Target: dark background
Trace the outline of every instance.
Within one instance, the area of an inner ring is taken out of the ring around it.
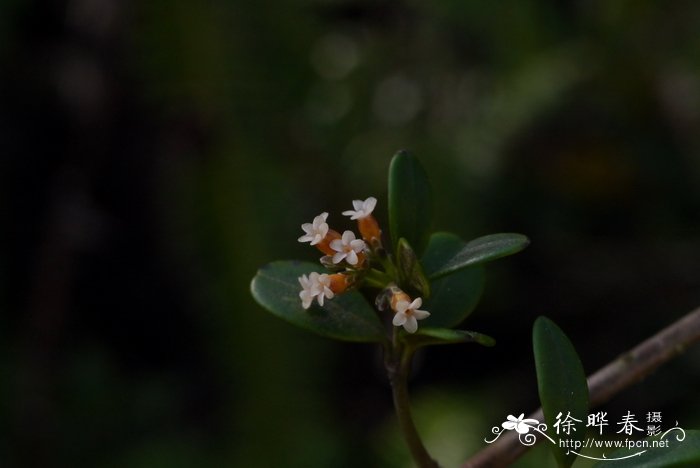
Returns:
[[[0,11],[0,465],[56,467],[347,466],[406,466],[406,451],[398,437],[378,352],[369,345],[341,344],[306,334],[266,314],[249,296],[249,282],[259,265],[279,258],[315,259],[316,253],[296,242],[302,224],[324,210],[337,220],[353,198],[379,197],[378,218],[386,225],[386,169],[395,150],[410,147],[423,162],[435,186],[436,229],[452,231],[467,239],[498,231],[522,232],[533,240],[526,252],[490,265],[483,302],[463,326],[494,336],[499,344],[490,350],[468,345],[431,349],[418,358],[413,386],[419,428],[436,457],[449,467],[483,447],[493,425],[538,406],[529,333],[537,315],[549,315],[571,336],[589,373],[700,304],[700,4],[692,1],[547,1],[462,2],[299,0],[247,2],[231,1],[3,0]],[[607,404],[612,426],[624,412],[663,411],[663,426],[699,427],[700,353],[694,350]],[[528,462],[538,467],[546,453],[534,453]]]

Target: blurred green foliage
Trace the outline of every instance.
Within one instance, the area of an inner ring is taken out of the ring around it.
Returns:
[[[386,224],[385,175],[390,157],[402,147],[420,154],[435,188],[436,229],[448,229],[467,239],[498,231],[523,232],[533,240],[527,252],[489,272],[484,299],[468,325],[497,338],[496,348],[431,349],[416,370],[415,387],[428,421],[448,412],[430,393],[444,388],[461,418],[441,422],[445,432],[459,425],[470,453],[484,446],[483,439],[506,414],[525,412],[537,403],[528,332],[536,315],[546,314],[571,331],[588,373],[700,302],[699,192],[700,162],[700,6],[696,2],[598,1],[417,2],[411,1],[116,2],[112,0],[0,3],[0,127],[2,224],[0,364],[6,377],[0,383],[0,463],[4,466],[405,466],[405,454],[388,442],[394,429],[388,391],[370,347],[336,344],[304,334],[264,313],[250,298],[248,283],[259,265],[278,258],[310,258],[297,240],[300,225],[321,211],[340,212],[355,198],[379,197],[378,217]],[[611,412],[661,410],[685,427],[700,423],[695,395],[700,379],[695,352],[614,401]],[[427,439],[440,440],[438,423],[425,429]],[[457,460],[466,453],[445,448],[445,459]]]

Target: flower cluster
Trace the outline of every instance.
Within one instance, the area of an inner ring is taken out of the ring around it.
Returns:
[[[308,309],[315,298],[317,299],[319,305],[323,306],[324,302],[324,298],[332,299],[335,295],[343,292],[348,286],[347,276],[339,273],[331,275],[325,274],[320,274],[316,272],[311,272],[307,278],[307,275],[302,275],[299,279],[302,289],[299,295],[302,301],[303,308]]]
[[[392,321],[394,326],[402,326],[408,333],[414,333],[417,329],[417,321],[430,316],[429,312],[419,309],[423,303],[420,297],[413,300],[395,284],[393,278],[373,268],[374,264],[384,253],[381,240],[381,230],[376,219],[372,214],[377,204],[377,198],[370,197],[365,200],[353,200],[353,210],[342,211],[342,214],[357,222],[361,238],[357,239],[354,231],[346,230],[342,234],[330,228],[327,223],[328,213],[324,212],[314,218],[311,223],[305,223],[301,226],[304,234],[297,240],[303,243],[307,242],[323,253],[321,263],[330,269],[338,272],[330,274],[313,272],[308,275],[302,275],[298,280],[302,288],[299,294],[303,308],[308,309],[316,298],[318,305],[323,306],[326,299],[330,300],[361,282],[371,271],[387,280],[381,284],[385,292],[389,294],[387,301],[395,315]]]

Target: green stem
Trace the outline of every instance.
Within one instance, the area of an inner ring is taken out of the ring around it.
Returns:
[[[427,451],[419,435],[411,414],[407,382],[410,369],[411,357],[411,352],[399,344],[397,338],[398,328],[394,328],[393,340],[391,348],[387,352],[385,363],[392,390],[393,400],[401,432],[408,446],[414,461],[420,468],[435,468],[440,467]]]
[[[385,270],[389,276],[393,278],[394,282],[399,280],[398,276],[398,272],[390,256],[386,255],[380,257],[380,261]]]
[[[372,268],[365,273],[364,280],[367,285],[381,289],[384,289],[393,279],[383,272]]]

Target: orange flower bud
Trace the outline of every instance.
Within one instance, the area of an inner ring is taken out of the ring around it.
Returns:
[[[397,311],[397,304],[402,301],[410,303],[412,299],[404,292],[398,288],[392,288],[391,305],[392,310]]]
[[[327,255],[333,255],[337,252],[331,248],[330,244],[333,240],[340,239],[341,235],[337,232],[329,228],[328,232],[322,241],[315,245],[319,250]]]
[[[358,227],[363,239],[371,244],[373,239],[380,239],[381,233],[377,220],[371,214],[364,217],[358,219]]]
[[[336,294],[340,294],[346,291],[346,289],[351,285],[350,280],[348,276],[342,273],[337,273],[329,275],[330,281],[330,289]]]

